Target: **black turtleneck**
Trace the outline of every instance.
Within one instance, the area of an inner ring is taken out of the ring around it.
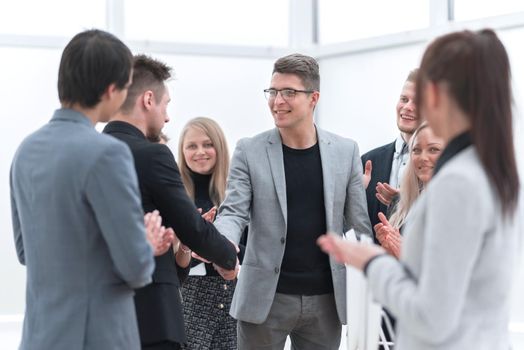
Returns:
[[[197,208],[202,209],[202,214],[210,210],[214,205],[210,198],[209,191],[209,187],[211,179],[211,175],[200,174],[190,171],[191,178],[193,182],[194,186],[194,202]],[[206,272],[206,276],[217,276],[219,275],[213,267],[212,264],[205,264]],[[201,263],[201,261],[196,259],[192,259],[191,266],[193,267]]]
[[[207,175],[201,174],[196,173],[191,171],[190,173],[193,181],[194,187],[194,201],[197,208],[202,208],[202,213],[205,213],[211,209],[214,205],[210,197],[209,193],[209,189],[211,178],[211,174]]]

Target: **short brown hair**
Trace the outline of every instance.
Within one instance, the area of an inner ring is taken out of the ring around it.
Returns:
[[[164,63],[158,60],[152,58],[146,55],[141,54],[133,56],[133,66],[132,83],[128,90],[127,98],[120,109],[125,113],[130,111],[133,109],[136,98],[148,89],[154,91],[155,101],[158,102],[165,88],[164,82],[170,78],[172,69]]]
[[[292,74],[297,75],[301,80],[306,90],[320,91],[320,79],[318,62],[312,57],[296,53],[279,58],[274,64],[273,73]]]
[[[416,83],[417,77],[418,76],[419,68],[414,68],[416,69],[411,70],[408,75],[406,81],[409,82]]]

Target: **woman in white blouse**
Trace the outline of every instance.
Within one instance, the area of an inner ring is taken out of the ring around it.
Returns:
[[[508,56],[501,42],[492,30],[483,30],[478,32],[465,31],[448,34],[438,38],[427,48],[422,60],[417,81],[417,109],[425,118],[436,135],[442,138],[447,145],[437,163],[433,178],[424,192],[413,206],[406,221],[401,256],[399,261],[379,247],[343,241],[333,235],[326,235],[319,238],[320,247],[338,260],[364,270],[374,297],[397,317],[397,331],[396,350],[447,349],[473,349],[506,350],[510,348],[508,331],[509,313],[509,300],[518,236],[513,224],[518,201],[519,183],[513,141],[510,70]]]

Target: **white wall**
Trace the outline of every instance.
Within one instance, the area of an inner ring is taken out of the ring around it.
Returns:
[[[416,45],[362,53],[321,60],[321,96],[318,113],[318,120],[321,126],[334,132],[353,139],[359,144],[361,153],[394,140],[397,136],[396,117],[395,107],[403,85],[409,72],[418,66],[424,46]]]

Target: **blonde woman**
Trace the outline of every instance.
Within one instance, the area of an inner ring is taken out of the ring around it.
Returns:
[[[444,147],[444,141],[440,138],[436,136],[425,121],[414,133],[409,144],[410,159],[401,183],[399,201],[391,203],[392,211],[389,221],[383,213],[378,214],[380,222],[374,226],[377,238],[381,245],[391,254],[398,258],[400,257],[401,241],[402,237],[400,232],[405,222],[407,216],[413,204],[427,185],[432,177],[433,171],[437,161]]]
[[[191,263],[192,269],[182,288],[184,303],[184,316],[188,342],[183,348],[188,349],[232,350],[237,348],[236,339],[236,321],[229,315],[229,311],[236,281],[226,281],[216,272],[211,264],[205,264],[198,260],[194,259]],[[178,162],[181,175],[185,188],[197,207],[213,221],[216,209],[224,199],[227,178],[229,167],[229,154],[225,137],[220,127],[214,120],[204,117],[198,117],[189,121],[182,130],[179,140]],[[186,248],[181,246],[181,250]]]

